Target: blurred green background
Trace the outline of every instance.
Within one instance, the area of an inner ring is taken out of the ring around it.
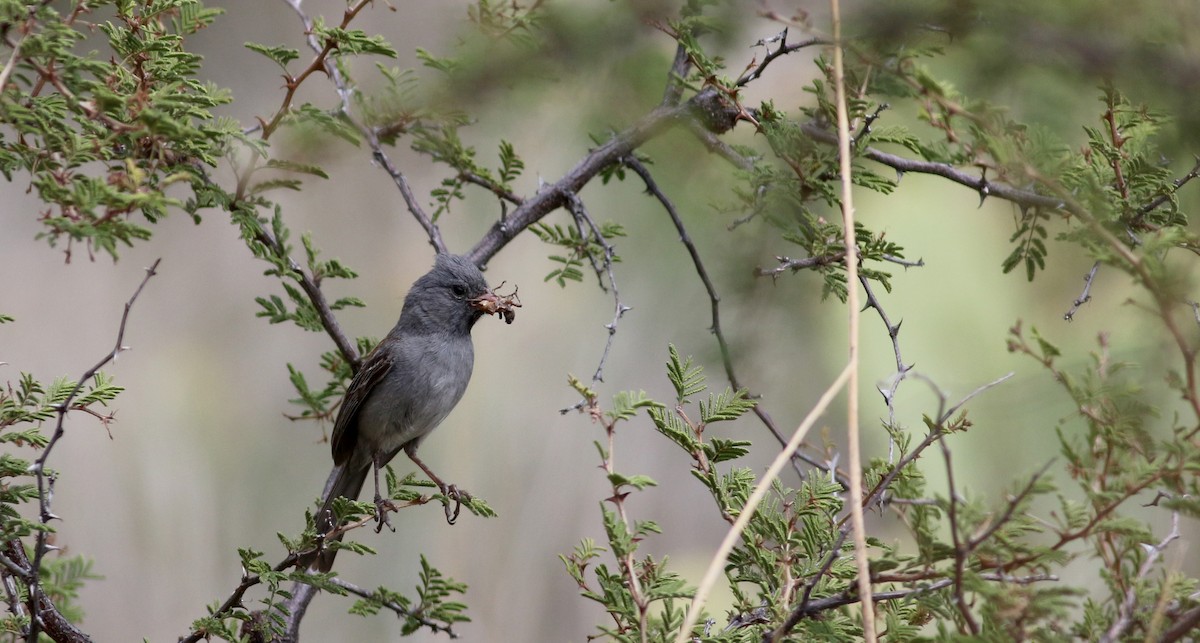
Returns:
[[[101,641],[174,640],[212,602],[224,599],[239,580],[238,546],[266,550],[269,562],[283,556],[274,533],[299,531],[303,509],[318,495],[331,464],[322,426],[289,420],[287,362],[315,375],[317,355],[331,346],[325,336],[258,320],[253,297],[279,292],[218,211],[198,226],[178,215],[154,227],[154,240],[92,263],[78,247],[71,261],[37,241],[39,205],[18,180],[1,188],[0,311],[17,318],[0,331],[0,381],[28,370],[43,380],[81,373],[111,347],[123,304],[155,257],[164,261],[133,310],[120,360],[108,369],[127,390],[119,399],[112,440],[90,416],[74,415],[51,464],[64,473],[56,488],[57,545],[92,557],[103,579],[83,588],[84,629]],[[602,433],[583,416],[558,412],[576,401],[566,374],[590,378],[603,348],[614,302],[590,278],[564,289],[545,282],[551,251],[528,233],[507,246],[488,266],[488,279],[518,285],[524,306],[511,327],[487,318],[475,329],[476,371],[465,399],[421,451],[438,474],[487,499],[500,516],[446,525],[436,505],[406,510],[395,519],[396,533],[357,533],[379,556],[340,558],[339,573],[354,584],[410,589],[416,582],[419,552],[452,578],[467,583],[470,622],[457,628],[468,641],[583,641],[606,616],[578,594],[558,559],[585,536],[604,541],[597,503],[609,492],[592,443]],[[1055,245],[1038,281],[1000,273],[1015,209],[938,178],[907,175],[893,196],[857,195],[858,216],[927,265],[894,275],[894,293],[879,293],[892,321],[904,320],[900,340],[905,359],[956,399],[1010,371],[1016,376],[970,404],[975,428],[952,439],[960,489],[1001,502],[1011,482],[1040,468],[1058,452],[1054,429],[1072,407],[1045,371],[1004,351],[1006,332],[1019,319],[1064,347],[1067,363],[1083,363],[1099,332],[1110,332],[1115,356],[1142,363],[1148,386],[1158,386],[1172,357],[1154,319],[1126,302],[1134,293],[1125,277],[1101,269],[1088,303],[1070,324],[1061,317],[1079,293],[1092,260]],[[513,142],[528,167],[517,188],[526,195],[560,176],[593,145],[587,136],[623,128],[658,103],[675,45],[652,25],[675,16],[675,3],[578,2],[555,4],[548,51],[481,49],[464,30],[466,3],[420,0],[370,8],[360,26],[382,34],[402,53],[397,65],[416,67],[415,48],[452,56],[460,45],[483,62],[467,83],[437,90],[438,100],[470,109],[479,119],[463,136],[490,159],[500,138]],[[732,180],[727,166],[678,129],[646,146],[657,179],[678,205],[722,298],[722,320],[739,374],[784,429],[794,427],[843,365],[846,352],[845,308],[820,299],[820,279],[810,274],[755,279],[751,271],[794,251],[759,221],[729,231]],[[371,163],[369,152],[338,141],[284,143],[295,159],[321,163],[332,175],[297,194],[276,194],[295,233],[310,230],[326,257],[338,257],[361,274],[356,281],[328,283],[328,296],[360,296],[369,307],[338,315],[348,334],[381,336],[393,325],[408,285],[432,264],[432,250],[386,174]],[[580,193],[595,219],[622,222],[630,236],[616,241],[621,300],[633,309],[621,320],[601,391],[603,400],[622,389],[644,389],[661,401],[671,397],[663,366],[669,342],[706,365],[711,384],[726,386],[710,327],[708,299],[665,212],[631,179],[622,184],[591,185]],[[1090,70],[1015,53],[1022,45],[1012,30],[998,26],[989,38],[967,40],[964,54],[935,62],[940,73],[1076,144],[1102,111]],[[687,471],[688,461],[643,419],[624,426],[614,453],[619,472],[651,474],[661,485],[630,497],[633,517],[657,520],[665,532],[642,545],[696,582],[727,526]],[[301,25],[283,1],[226,1],[227,15],[193,41],[210,80],[232,90],[235,100],[223,113],[248,125],[277,108],[282,92],[277,67],[241,46],[246,41],[304,47]],[[863,426],[868,457],[887,457],[888,442],[877,422],[887,411],[873,387],[895,370],[891,346],[880,319],[868,310],[863,321]],[[312,604],[302,634],[309,641],[396,639],[400,623],[387,615],[364,619],[345,615],[349,599],[322,596]],[[759,50],[748,45],[780,31],[779,24],[755,17],[757,3],[732,3],[719,9],[731,26],[714,37],[734,76]],[[745,94],[749,105],[767,98],[794,116],[815,69],[805,52],[777,62]],[[495,201],[479,190],[440,222],[450,249],[465,252],[499,215]],[[713,430],[756,442],[747,464],[761,472],[778,447],[760,423],[751,417]],[[927,385],[910,379],[899,390],[900,421],[923,434],[920,416],[937,410]],[[445,173],[404,148],[393,155],[424,203]],[[1136,84],[1166,112],[1178,109],[1175,76],[1143,67]],[[1109,11],[1117,2],[1064,8],[1059,23],[1039,14],[1048,30]],[[812,441],[842,442],[844,404],[838,403]],[[1175,163],[1190,168],[1190,113],[1180,113]],[[332,107],[332,87],[314,78],[300,98]],[[898,543],[905,536],[891,516],[871,516],[879,534]],[[339,18],[343,1],[309,0],[307,12]],[[1171,33],[1186,33],[1191,4],[1160,2],[1179,19]],[[1195,42],[1164,43],[1186,61],[1197,61]],[[911,121],[913,109],[900,106],[883,117],[891,124]],[[923,465],[939,493],[942,464],[932,457]],[[824,3],[795,3],[822,26]],[[1130,26],[1114,32],[1115,47],[1144,33]],[[730,140],[762,145],[744,125]],[[1158,400],[1167,418],[1175,399]],[[420,632],[411,641],[443,640]],[[400,473],[415,468],[398,457]]]

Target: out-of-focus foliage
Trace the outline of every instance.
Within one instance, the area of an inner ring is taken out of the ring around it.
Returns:
[[[205,168],[217,165],[238,125],[231,120],[215,118],[210,110],[233,99],[228,93],[200,79],[200,57],[184,48],[185,38],[211,25],[221,13],[194,0],[144,3],[123,1],[54,3],[5,0],[0,5],[0,25],[7,45],[9,62],[0,81],[0,170],[9,181],[27,181],[48,208],[39,214],[46,227],[41,236],[53,244],[64,243],[69,257],[74,243],[84,243],[89,253],[96,250],[117,257],[118,246],[149,238],[152,224],[177,207],[199,220],[199,203],[166,194],[167,187],[179,183],[195,189],[205,181]],[[102,36],[106,54],[99,55],[93,33]]]

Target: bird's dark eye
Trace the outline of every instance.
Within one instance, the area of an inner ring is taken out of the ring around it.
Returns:
[[[461,298],[466,296],[467,292],[466,287],[460,284],[456,284],[451,287],[452,293],[457,297]]]

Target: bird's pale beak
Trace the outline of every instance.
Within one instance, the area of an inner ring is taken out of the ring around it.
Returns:
[[[473,309],[481,311],[486,314],[495,314],[500,306],[499,298],[493,292],[489,292],[468,301],[469,304]]]

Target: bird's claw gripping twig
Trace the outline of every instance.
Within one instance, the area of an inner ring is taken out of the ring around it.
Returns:
[[[447,501],[444,506],[446,519],[448,524],[454,525],[460,513],[463,500],[470,500],[472,497],[470,493],[465,490],[461,490],[454,484],[442,486],[441,490]]]
[[[377,494],[374,499],[375,509],[375,516],[377,524],[375,529],[376,533],[380,533],[385,525],[394,533],[396,528],[391,524],[389,514],[398,510],[395,504],[390,500],[382,497]]]

